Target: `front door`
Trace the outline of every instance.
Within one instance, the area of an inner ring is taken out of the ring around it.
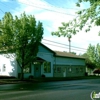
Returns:
[[[39,64],[35,64],[34,67],[34,77],[41,77],[41,65]]]

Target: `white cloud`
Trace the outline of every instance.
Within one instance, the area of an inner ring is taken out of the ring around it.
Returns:
[[[43,24],[47,24],[43,26],[45,26],[45,30],[46,28],[49,32],[56,31],[59,25],[60,27],[61,23],[62,22],[66,22],[72,19],[74,16],[70,16],[70,14],[74,15],[75,13],[76,12],[70,9],[66,9],[68,10],[61,8],[55,7],[49,4],[43,0],[28,0],[30,1],[24,0],[18,0],[18,1],[20,5],[20,7],[17,7],[15,11],[14,9],[14,15],[18,15],[25,11],[27,14],[31,14],[35,15],[36,20],[39,20],[43,22]],[[46,23],[46,21],[48,22],[50,23]],[[43,8],[45,9],[40,9]],[[48,10],[45,10],[46,9]],[[60,13],[61,12],[63,13]]]
[[[60,25],[61,27],[61,22],[66,22],[73,19],[76,16],[70,16],[70,14],[74,15],[75,14],[75,10],[71,9],[70,10],[68,9],[58,8],[53,6],[49,4],[43,0],[18,0],[18,1],[20,5],[20,7],[17,7],[15,11],[14,9],[14,14],[17,15],[18,15],[23,12],[24,12],[25,10],[26,14],[31,14],[35,15],[36,20],[39,20],[43,22],[43,26],[45,26],[44,29],[46,30],[44,36],[44,38],[48,39],[49,40],[55,41],[69,45],[68,40],[68,39],[63,37],[57,38],[59,37],[52,36],[50,35],[52,31],[56,31],[57,30]],[[93,27],[90,32],[86,33],[83,31],[82,31],[77,34],[72,36],[71,41],[71,45],[74,46],[87,49],[87,48],[90,43],[94,45],[98,43],[100,39],[99,40],[98,31],[100,28],[94,27]],[[60,48],[55,46],[47,45],[51,48],[55,50],[57,50],[66,51],[66,49],[60,47]],[[72,8],[75,7],[75,2],[71,2],[70,5]],[[80,9],[81,9],[87,6],[83,5],[82,6]],[[57,13],[57,11],[62,12],[63,12],[63,14],[59,13]],[[74,51],[79,53],[82,51]],[[54,12],[51,10],[55,10]],[[48,33],[46,33],[47,30]],[[67,48],[69,47],[67,45]],[[67,7],[67,2],[66,5]],[[69,50],[67,49],[67,51]]]
[[[79,47],[79,48],[74,48],[72,47],[72,50],[70,51],[77,52],[77,54],[84,53],[85,53],[87,48],[88,48],[89,44],[96,45],[98,42],[99,44],[100,38],[100,36],[98,36],[98,31],[100,28],[100,27],[95,27],[93,28],[92,28],[90,32],[87,33],[83,31],[78,33],[77,34],[72,36],[71,41],[71,46],[72,46]],[[49,47],[54,50],[63,51],[67,51],[68,53],[69,49],[67,48],[69,48],[67,45],[65,49],[65,45],[63,49],[63,47],[59,47],[62,45],[55,46],[58,44],[55,44],[55,43],[43,40],[42,42]],[[43,38],[51,41],[54,41],[59,43],[63,43],[64,44],[69,45],[68,38],[67,37],[63,37],[49,36],[51,37],[47,37]],[[81,48],[84,48],[82,49],[78,49]]]
[[[34,16],[34,12],[42,11],[43,10],[35,6],[35,4],[38,4],[40,0],[27,0],[29,1],[25,0],[18,0],[19,6],[13,10],[13,14],[15,15],[19,15],[25,11],[27,15],[28,14],[33,14]]]

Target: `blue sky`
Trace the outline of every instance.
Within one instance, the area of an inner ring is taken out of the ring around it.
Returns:
[[[57,30],[60,25],[61,27],[61,22],[69,22],[67,21],[71,20],[76,17],[76,16],[75,12],[79,10],[77,9],[82,9],[88,7],[88,4],[86,3],[81,5],[81,8],[77,8],[75,5],[75,2],[77,2],[77,0],[0,0],[0,20],[3,17],[5,12],[10,12],[14,15],[16,15],[18,16],[25,11],[27,13],[25,14],[30,14],[35,16],[36,20],[38,21],[38,20],[42,22],[44,27],[44,39],[50,40],[53,41],[62,43],[68,45],[68,41],[67,37],[62,37],[58,38],[57,36],[52,36],[51,33],[52,31],[56,31]],[[93,27],[91,31],[88,33],[84,33],[86,32],[82,31],[79,33],[73,36],[72,35],[71,41],[71,45],[74,46],[82,48],[87,49],[87,48],[90,43],[94,45],[97,44],[100,39],[99,35],[98,37],[98,32],[99,28],[97,27]],[[68,49],[63,48],[55,46],[53,46],[46,44],[48,42],[43,40],[42,43],[46,42],[45,45],[46,45],[50,48],[54,50],[64,51],[68,51]],[[79,50],[76,50],[72,49],[73,52],[81,53],[85,53]],[[53,43],[48,43],[51,44]]]

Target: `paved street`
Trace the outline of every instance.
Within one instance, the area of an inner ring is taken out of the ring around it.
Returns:
[[[91,100],[90,95],[91,92],[94,91],[97,93],[99,93],[100,91],[100,79],[91,79],[89,80],[85,80],[69,81],[52,82],[37,83],[29,84],[30,83],[26,84],[27,83],[23,84],[14,84],[0,85],[0,100]]]

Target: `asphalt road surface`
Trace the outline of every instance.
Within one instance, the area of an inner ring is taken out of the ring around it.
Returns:
[[[31,84],[32,83],[18,84],[14,84],[0,85],[0,100],[93,100],[90,97],[91,92],[94,91],[97,93],[99,93],[100,91],[100,79],[91,79],[87,80],[83,80],[69,81],[50,82],[39,83],[35,83]],[[98,99],[95,100],[100,100],[100,98]]]

